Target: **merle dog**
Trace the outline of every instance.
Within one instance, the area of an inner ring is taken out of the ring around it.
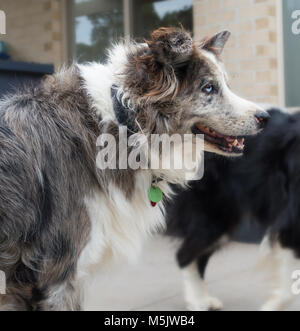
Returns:
[[[228,155],[242,154],[243,148],[243,136],[259,132],[267,115],[258,106],[235,95],[229,88],[226,73],[219,57],[230,34],[224,31],[200,43],[193,41],[191,35],[182,29],[170,28],[160,28],[152,33],[150,40],[143,44],[121,42],[110,50],[107,63],[75,64],[45,79],[39,87],[21,89],[0,101],[0,269],[7,274],[7,294],[0,297],[0,310],[77,310],[81,308],[83,285],[93,272],[122,257],[131,260],[138,255],[144,237],[164,224],[164,207],[162,201],[152,205],[148,194],[157,178],[164,178],[156,186],[166,195],[170,193],[169,183],[186,184],[186,169],[127,167],[108,168],[99,166],[97,162],[101,147],[101,139],[108,135],[115,141],[122,140],[126,157],[130,138],[138,142],[135,152],[142,154],[150,144],[151,137],[163,135],[171,136],[175,133],[181,137],[187,134],[196,139],[195,133],[204,132],[206,139],[205,149]],[[121,139],[119,133],[123,125],[127,126],[129,138]],[[161,160],[160,151],[151,146],[151,157]],[[175,151],[170,157],[177,158]],[[116,159],[117,151],[111,154]]]

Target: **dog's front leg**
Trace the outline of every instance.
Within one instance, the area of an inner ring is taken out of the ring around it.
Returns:
[[[273,279],[273,288],[270,296],[261,309],[263,311],[277,311],[282,310],[287,307],[288,303],[289,305],[295,297],[295,293],[293,293],[293,284],[294,280],[292,278],[293,272],[300,269],[300,260],[295,257],[293,250],[289,249],[285,249],[280,246],[280,244],[275,244],[271,252],[273,259],[272,268],[274,269],[271,270]]]
[[[222,302],[218,299],[212,296],[208,293],[204,279],[204,273],[205,269],[209,256],[202,256],[197,259],[187,266],[186,268],[182,269],[184,285],[184,292],[185,300],[187,304],[187,308],[192,311],[199,311],[222,310],[223,306]]]

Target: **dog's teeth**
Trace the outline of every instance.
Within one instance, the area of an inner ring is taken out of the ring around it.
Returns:
[[[244,138],[240,138],[242,139],[238,139],[238,146],[242,148],[244,147]]]
[[[234,147],[238,146],[239,144],[237,139],[236,138],[232,144]]]

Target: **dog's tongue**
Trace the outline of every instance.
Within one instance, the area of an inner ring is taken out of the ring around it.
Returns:
[[[239,148],[242,149],[244,148],[244,139],[242,138],[236,138],[228,136],[223,135],[218,133],[207,127],[200,125],[202,124],[197,124],[197,127],[204,133],[210,136],[221,139],[220,143],[225,147],[228,146],[228,147],[231,151],[233,147]]]
[[[235,138],[227,137],[225,137],[226,141],[231,144],[236,140]]]

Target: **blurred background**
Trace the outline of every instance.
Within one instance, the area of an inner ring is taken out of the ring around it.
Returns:
[[[295,21],[292,17],[293,12],[300,9],[300,0],[25,0],[0,0],[0,10],[5,11],[7,24],[6,35],[0,35],[0,75],[0,94],[24,78],[38,79],[42,75],[50,72],[75,59],[80,62],[95,60],[105,60],[105,50],[111,42],[121,37],[132,37],[142,40],[149,37],[149,32],[157,27],[181,24],[193,33],[197,40],[226,28],[232,32],[232,37],[224,53],[224,61],[231,77],[232,88],[242,95],[255,101],[281,105],[291,108],[300,106],[300,68],[298,61],[300,50],[300,34],[292,34],[292,26]]]

